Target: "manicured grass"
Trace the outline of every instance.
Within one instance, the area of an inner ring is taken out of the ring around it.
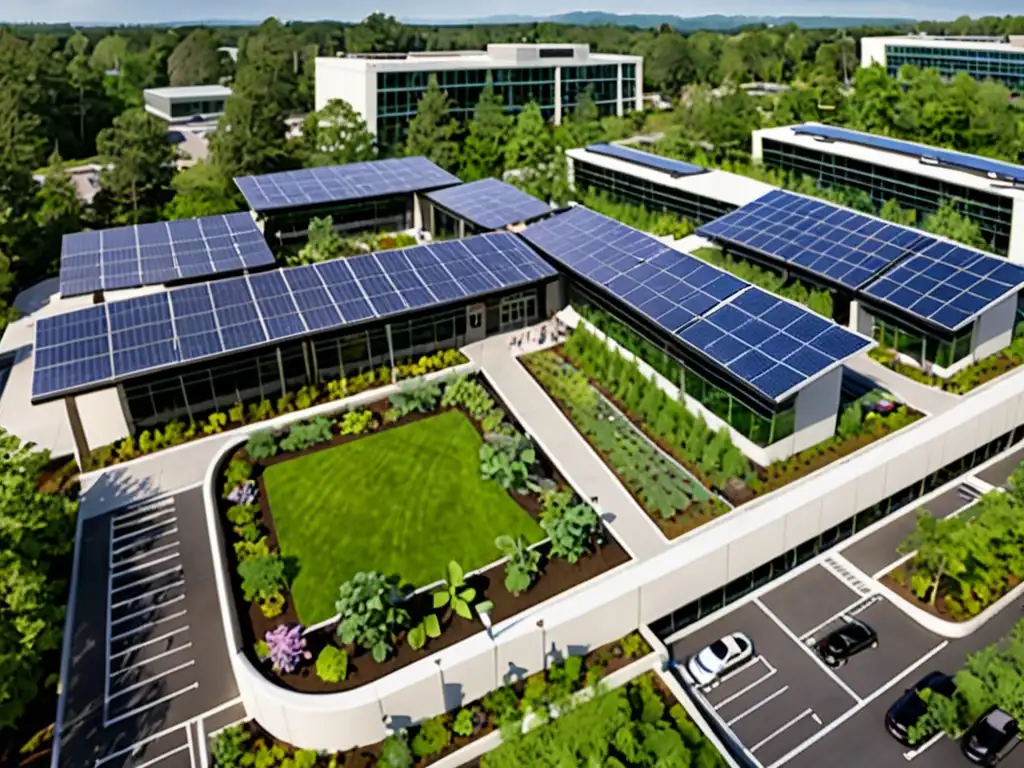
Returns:
[[[455,559],[468,571],[501,557],[493,541],[500,534],[523,534],[531,543],[544,538],[541,528],[496,483],[479,478],[478,450],[482,441],[471,422],[460,412],[449,412],[267,468],[264,479],[282,554],[297,558],[300,571],[290,590],[300,619],[308,625],[334,616],[338,586],[360,570],[375,570],[397,575],[418,587],[442,578],[446,564]]]

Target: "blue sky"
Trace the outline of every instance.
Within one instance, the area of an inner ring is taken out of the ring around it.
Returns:
[[[207,0],[179,0],[169,3],[152,0],[1,0],[0,19],[11,21],[92,21],[133,23],[214,18],[229,19],[251,19],[275,15],[281,18],[309,19],[326,18],[357,20],[378,9],[401,18],[464,18],[495,14],[549,14],[588,8],[622,12],[622,3],[563,0],[507,0],[482,5],[474,0],[450,0],[434,5],[426,5],[419,0],[320,0],[221,0],[212,4]],[[770,8],[772,14],[929,17],[934,18],[951,18],[964,14],[974,15],[1021,13],[1024,9],[1019,0],[980,0],[973,4],[960,0],[936,0],[926,3],[898,0],[777,0],[767,7],[761,0],[721,0],[713,5],[675,0],[647,0],[641,5],[628,7],[630,12],[672,13],[684,16],[702,15],[710,12],[729,14],[760,14]]]

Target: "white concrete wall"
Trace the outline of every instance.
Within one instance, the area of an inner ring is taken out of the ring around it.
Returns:
[[[797,393],[795,408],[795,427],[793,437],[793,452],[795,453],[818,444],[834,435],[837,421],[837,409],[840,398],[843,370],[841,366],[812,382]]]
[[[1013,199],[1010,238],[1008,250],[1008,256],[1009,260],[1017,263],[1024,263],[1024,197],[1018,196]]]
[[[754,164],[761,164],[763,161],[763,129],[753,130],[751,138],[752,142],[751,153],[751,159]]]
[[[561,277],[547,283],[544,288],[545,292],[545,300],[546,316],[563,309],[566,304],[566,299],[564,287],[564,281]]]
[[[364,118],[371,133],[376,133],[376,72],[362,61],[333,57],[317,57],[315,67],[315,108],[320,111],[330,100],[341,99],[347,102]]]
[[[975,360],[980,360],[1008,347],[1011,342],[1017,307],[1017,294],[1006,297],[998,303],[984,311],[975,321],[971,345],[972,353]]]
[[[875,63],[877,63],[884,67],[886,66],[886,38],[882,37],[866,37],[860,39],[861,51],[861,67],[868,67]]]

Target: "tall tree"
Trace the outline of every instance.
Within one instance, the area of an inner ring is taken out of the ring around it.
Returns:
[[[20,271],[23,279],[27,277],[39,277],[57,272],[62,238],[66,234],[78,231],[82,228],[83,207],[76,188],[64,169],[62,158],[56,150],[51,156],[46,174],[38,193],[34,220],[38,231],[38,247],[30,260],[25,253],[21,254],[22,265]]]
[[[458,129],[458,124],[450,115],[450,98],[440,89],[436,76],[431,75],[428,82],[428,88],[418,103],[416,115],[409,123],[405,146],[405,155],[410,156],[423,155],[447,170],[454,170],[459,160],[459,147],[455,139]]]
[[[405,51],[409,37],[409,30],[393,17],[376,11],[357,24],[345,28],[345,50],[354,53],[381,53]]]
[[[957,205],[957,201],[950,200],[943,203],[935,213],[926,217],[923,222],[922,227],[928,232],[946,237],[979,248],[986,249],[988,245],[977,223],[959,211]]]
[[[489,77],[474,111],[473,118],[470,123],[463,150],[463,160],[461,175],[467,182],[488,177],[500,177],[504,169],[505,152],[513,121],[511,117],[504,112],[500,97],[494,91]]]
[[[308,115],[303,126],[303,142],[306,166],[338,165],[374,159],[376,152],[375,138],[370,132],[364,119],[348,102],[339,99],[329,101],[323,109]]]
[[[599,111],[593,97],[593,88],[589,85],[585,90],[578,94],[576,104],[563,125],[563,130],[559,132],[564,146],[568,148],[590,145],[602,141],[604,137],[604,131],[601,124]]]
[[[122,224],[152,221],[159,218],[163,207],[170,198],[170,185],[174,172],[175,150],[167,141],[165,124],[141,109],[130,109],[115,119],[113,126],[101,132],[97,140],[98,150],[104,165],[100,181],[101,190],[97,197],[96,207],[108,215],[110,221]]]
[[[167,60],[167,69],[170,86],[214,84],[218,83],[221,72],[220,54],[216,40],[210,32],[203,28],[197,28],[178,44]]]
[[[555,153],[555,142],[539,106],[534,102],[530,102],[517,116],[516,125],[506,151],[506,166],[515,172],[513,178],[515,184],[534,196],[546,201],[550,200],[552,185],[552,163]]]
[[[171,183],[175,195],[165,209],[164,216],[169,219],[179,219],[230,213],[240,210],[237,191],[229,178],[224,175],[218,167],[207,161],[203,161],[175,175]]]

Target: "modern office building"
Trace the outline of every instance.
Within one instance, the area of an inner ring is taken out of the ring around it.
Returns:
[[[752,137],[752,158],[767,167],[812,177],[823,187],[846,187],[867,192],[878,206],[891,199],[916,211],[919,223],[946,201],[954,201],[959,210],[978,224],[990,250],[1008,256],[1012,261],[1024,263],[1024,167],[991,159],[836,127],[810,124],[756,130]]]
[[[217,120],[223,113],[227,99],[232,95],[232,90],[226,86],[216,85],[203,85],[197,86],[167,87],[145,89],[143,93],[146,111],[155,116],[170,123]]]
[[[611,200],[643,207],[650,211],[673,213],[696,224],[702,224],[719,217],[766,194],[772,187],[756,180],[716,169],[707,169],[622,145],[603,144],[567,150],[570,182],[579,195],[588,190],[607,195]]]
[[[643,57],[591,52],[587,44],[490,44],[485,51],[431,52],[401,54],[357,55],[316,59],[316,109],[321,109],[332,99],[342,99],[352,105],[385,147],[400,141],[433,74],[452,101],[452,115],[460,121],[469,120],[489,77],[508,112],[516,112],[531,101],[538,103],[547,118],[558,124],[573,108],[580,93],[592,86],[594,100],[603,115],[620,115],[643,107]]]
[[[519,226],[544,217],[552,212],[550,205],[507,183],[493,178],[487,178],[430,192],[421,196],[427,205],[423,217],[423,226],[434,236],[462,237],[505,229],[515,230]]]
[[[978,80],[991,79],[1002,83],[1015,92],[1024,88],[1024,35],[999,38],[912,36],[868,37],[861,39],[861,64],[865,67],[878,63],[893,77],[897,76],[901,67],[905,65],[935,69],[945,78],[963,72]]]

